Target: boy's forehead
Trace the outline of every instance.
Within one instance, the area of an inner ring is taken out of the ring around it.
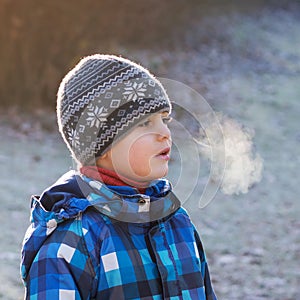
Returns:
[[[147,114],[144,116],[145,117],[141,119],[141,122],[145,119],[153,117],[164,116],[168,116],[170,113],[170,111],[166,109],[165,110],[156,112],[154,113]]]

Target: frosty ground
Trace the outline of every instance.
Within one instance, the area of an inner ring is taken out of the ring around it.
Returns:
[[[199,24],[190,30],[194,37],[190,40],[188,35],[182,46],[172,52],[168,51],[154,53],[147,50],[132,52],[124,49],[122,54],[139,61],[161,76],[167,75],[192,87],[202,94],[215,111],[220,111],[255,131],[253,151],[259,153],[264,161],[263,178],[245,194],[226,195],[219,190],[213,200],[204,209],[199,209],[196,195],[184,203],[201,234],[205,247],[216,292],[220,299],[244,299],[248,300],[269,299],[300,300],[299,288],[300,282],[300,231],[299,172],[300,134],[299,129],[300,99],[300,21],[292,10],[264,10],[260,14],[246,17],[236,14],[221,16],[217,23],[207,20],[202,21],[210,30],[220,32],[213,42],[205,45],[197,44],[195,35],[199,34],[199,41],[202,33],[197,31]],[[33,194],[38,194],[64,172],[74,167],[70,156],[57,133],[48,129],[51,123],[55,127],[54,117],[43,111],[35,112],[34,119],[30,116],[21,116],[13,110],[5,113],[1,111],[0,128],[1,146],[0,150],[2,205],[0,216],[3,223],[0,244],[0,279],[2,283],[0,290],[0,299],[22,299],[23,290],[18,271],[21,241],[29,222],[29,197]],[[171,160],[171,173],[180,172],[180,162]],[[224,47],[224,38],[228,41]]]

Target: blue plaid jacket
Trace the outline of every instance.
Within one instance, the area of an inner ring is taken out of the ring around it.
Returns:
[[[39,197],[32,197],[31,225],[28,229],[23,242],[21,272],[25,287],[25,299],[60,299],[64,300],[75,299],[142,299],[146,300],[155,299],[183,299],[212,300],[216,299],[211,284],[206,260],[200,239],[186,212],[171,191],[167,180],[157,181],[153,186],[147,189],[144,195],[138,194],[136,190],[128,187],[107,187],[98,182],[73,172],[69,172]]]

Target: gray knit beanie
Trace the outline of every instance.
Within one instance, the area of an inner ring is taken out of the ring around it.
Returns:
[[[126,59],[111,55],[104,55],[96,54],[84,58],[65,76],[60,85],[57,97],[57,114],[59,129],[74,158],[83,165],[94,164],[96,158],[105,153],[113,143],[145,117],[150,114],[164,110],[171,111],[171,105],[167,94],[160,82],[144,68]]]

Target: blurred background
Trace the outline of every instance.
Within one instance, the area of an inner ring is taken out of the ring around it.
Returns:
[[[294,0],[214,1],[196,0],[151,0],[49,1],[25,0],[0,0],[0,160],[1,170],[0,187],[2,194],[0,216],[2,223],[0,246],[0,299],[22,299],[23,289],[18,270],[22,238],[29,223],[29,198],[31,194],[38,194],[66,171],[74,167],[69,154],[57,132],[55,114],[57,88],[62,78],[83,56],[95,53],[107,53],[121,55],[148,67],[156,76],[169,78],[184,83],[202,95],[214,110],[221,113],[251,131],[251,151],[259,153],[263,160],[264,168],[261,181],[244,189],[226,193],[219,191],[209,205],[202,209],[198,209],[197,202],[192,199],[185,204],[202,237],[206,250],[215,290],[220,299],[243,299],[247,300],[270,299],[300,300],[300,214],[299,191],[300,133],[299,129],[300,97],[300,1]],[[176,161],[171,161],[171,167],[178,168]],[[196,114],[198,110],[197,103],[192,103]]]

